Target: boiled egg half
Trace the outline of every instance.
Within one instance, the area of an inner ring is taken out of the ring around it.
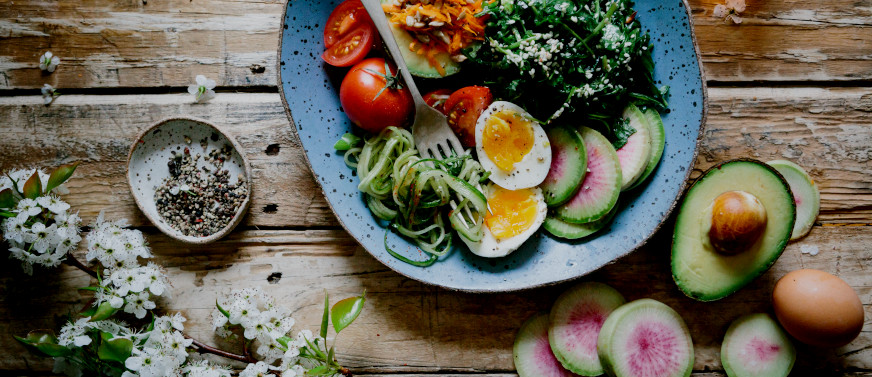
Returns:
[[[509,190],[491,183],[484,190],[489,209],[484,218],[482,239],[477,242],[470,241],[464,237],[460,237],[474,254],[484,257],[492,258],[505,256],[519,248],[545,221],[547,209],[541,189],[537,187],[514,190]]]
[[[520,107],[510,102],[495,101],[477,119],[475,134],[476,148],[478,159],[485,171],[490,172],[490,180],[501,187],[510,190],[515,190],[534,187],[543,182],[550,168],[552,156],[549,140],[541,125]]]

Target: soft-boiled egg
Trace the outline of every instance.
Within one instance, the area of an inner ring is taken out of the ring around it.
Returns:
[[[484,257],[492,258],[505,256],[517,249],[542,225],[546,218],[547,208],[541,189],[537,187],[514,190],[508,190],[493,184],[484,189],[488,204],[488,211],[484,217],[483,236],[479,242],[472,242],[461,236],[460,237],[474,254]]]
[[[546,177],[550,168],[552,156],[550,145],[546,134],[539,123],[520,107],[509,102],[495,101],[477,119],[475,131],[475,140],[478,159],[484,169],[489,172],[491,181],[505,189],[514,190],[538,186]]]

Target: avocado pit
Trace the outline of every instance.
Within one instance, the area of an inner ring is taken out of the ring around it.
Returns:
[[[729,191],[719,195],[713,200],[712,209],[711,227],[708,233],[711,245],[719,253],[727,255],[734,255],[749,249],[760,237],[766,228],[767,218],[765,207],[756,196],[744,191]]]

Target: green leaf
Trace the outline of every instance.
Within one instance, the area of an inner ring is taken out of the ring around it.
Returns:
[[[329,349],[327,359],[328,364],[333,365],[335,365],[335,345]]]
[[[35,330],[30,332],[25,338],[13,335],[14,338],[26,346],[29,350],[42,356],[49,356],[51,357],[64,356],[69,354],[73,351],[68,348],[57,344],[57,339],[51,330]]]
[[[346,151],[356,146],[361,140],[361,138],[351,133],[345,133],[334,145],[334,149],[338,151]]]
[[[225,317],[230,318],[230,313],[221,307],[216,298],[216,306],[220,313],[224,315]]]
[[[72,350],[66,347],[57,344],[49,343],[39,343],[34,346],[39,350],[39,351],[49,356],[54,357],[59,357],[68,355],[72,353]]]
[[[281,337],[276,339],[276,341],[280,344],[285,347],[288,347],[288,343],[293,340],[293,339],[287,336],[283,336]]]
[[[90,287],[81,287],[77,289],[79,290],[83,290],[92,291],[96,292],[96,291],[100,290],[100,287],[92,286],[88,286]]]
[[[81,311],[80,310],[79,315],[82,317],[93,317],[97,310],[97,306],[89,305]]]
[[[147,332],[151,332],[154,328],[156,317],[154,313],[152,311],[151,313],[151,321],[149,325],[146,330]]]
[[[42,185],[41,180],[39,176],[39,172],[35,171],[31,177],[25,182],[23,189],[23,197],[30,199],[34,199],[38,197],[42,194]]]
[[[113,338],[112,334],[105,332],[101,332],[101,341],[97,351],[97,355],[100,360],[107,361],[115,361],[123,363],[131,354],[133,347],[133,343],[130,339],[124,338]]]
[[[16,205],[16,199],[14,194],[11,188],[8,188],[0,191],[0,208],[14,208]]]
[[[331,310],[331,317],[334,330],[337,334],[352,323],[359,315],[363,308],[365,301],[365,291],[361,296],[355,297],[347,298],[336,303]]]
[[[114,308],[110,305],[108,301],[102,303],[96,307],[96,310],[88,322],[93,322],[107,319],[116,313],[119,309]]]
[[[324,290],[325,295],[324,308],[320,329],[320,335],[322,338],[326,338],[328,330],[329,306],[329,296],[327,290]]]
[[[630,137],[636,132],[636,129],[629,125],[629,121],[625,118],[621,118],[616,121],[612,129],[614,136],[614,140],[612,143],[615,149],[619,149],[625,145]]]
[[[306,375],[315,376],[320,376],[331,375],[336,372],[334,371],[327,365],[320,365],[316,367],[311,369],[306,372]]]
[[[10,218],[15,217],[18,215],[14,213],[8,211],[0,210],[0,217]]]
[[[45,190],[46,193],[59,186],[69,179],[79,164],[79,162],[75,162],[73,163],[60,166],[53,171],[52,171],[48,180]]]

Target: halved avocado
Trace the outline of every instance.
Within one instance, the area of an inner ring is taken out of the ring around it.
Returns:
[[[392,23],[390,23],[391,30],[396,40],[410,73],[415,76],[426,78],[438,78],[443,77],[435,67],[431,66],[426,57],[410,50],[409,46],[415,40],[413,36],[403,29]],[[442,66],[445,71],[445,76],[449,76],[457,73],[460,69],[459,63],[452,60],[449,54],[444,51],[435,55],[436,62]],[[389,0],[381,0],[382,4]]]
[[[788,184],[776,170],[761,161],[741,159],[725,162],[710,169],[689,188],[679,211],[674,231],[671,262],[673,279],[683,293],[694,299],[702,301],[713,301],[728,296],[749,283],[768,269],[782,253],[790,238],[795,219],[796,206]],[[743,192],[753,195],[765,211],[765,220],[749,246],[743,246],[730,255],[715,250],[709,233],[712,226],[713,203],[715,199],[728,192]]]

